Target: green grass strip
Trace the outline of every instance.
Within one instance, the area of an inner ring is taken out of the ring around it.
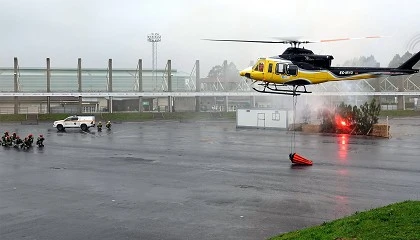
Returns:
[[[321,225],[283,234],[269,239],[273,240],[310,239],[314,240],[329,239],[338,239],[342,240],[357,239],[381,240],[386,239],[420,239],[420,201],[406,201],[363,212],[357,212],[350,216],[330,222],[326,222]]]

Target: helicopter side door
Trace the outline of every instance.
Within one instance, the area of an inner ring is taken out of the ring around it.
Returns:
[[[280,83],[284,83],[289,78],[286,73],[285,71],[287,64],[279,63],[277,63],[275,67],[275,74],[277,75],[277,79],[278,77]]]
[[[298,74],[298,67],[297,65],[282,63],[277,63],[275,68],[275,72],[278,76],[278,74],[290,76],[297,76]]]
[[[274,76],[275,68],[274,63],[270,62],[266,62],[268,63],[267,72],[265,78],[268,81],[272,81],[274,80]]]
[[[298,75],[298,66],[296,65],[285,63],[277,63],[275,66],[275,70],[274,72],[276,76],[277,74],[277,78],[280,78],[280,83],[284,83],[294,79],[294,77]]]

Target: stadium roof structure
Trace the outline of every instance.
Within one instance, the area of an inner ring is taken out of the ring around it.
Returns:
[[[44,68],[18,68],[18,92],[47,92],[47,70]],[[50,73],[50,88],[51,92],[77,92],[79,88],[77,76],[77,68],[51,68]],[[108,91],[107,86],[108,86],[109,74],[108,69],[100,68],[84,68],[81,70],[82,92],[104,92]],[[120,68],[114,68],[112,71],[112,92],[127,92],[138,91],[139,72],[138,69]],[[167,71],[163,69],[159,69],[154,71],[150,69],[142,69],[142,91],[165,91],[167,88]],[[175,69],[171,69],[172,91],[190,91],[195,90],[194,79],[187,73],[183,72],[179,72]],[[3,68],[0,68],[0,92],[14,92],[14,68]]]

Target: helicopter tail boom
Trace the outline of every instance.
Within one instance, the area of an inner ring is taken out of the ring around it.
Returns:
[[[413,66],[420,60],[420,51],[414,55],[409,59],[397,68],[400,69],[412,70]]]

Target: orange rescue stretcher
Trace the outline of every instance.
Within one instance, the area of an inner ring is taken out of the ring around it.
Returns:
[[[289,153],[289,157],[291,161],[293,164],[302,165],[311,165],[314,163],[310,160],[305,158],[305,157],[298,155],[300,154],[295,153],[291,153],[290,155]]]

